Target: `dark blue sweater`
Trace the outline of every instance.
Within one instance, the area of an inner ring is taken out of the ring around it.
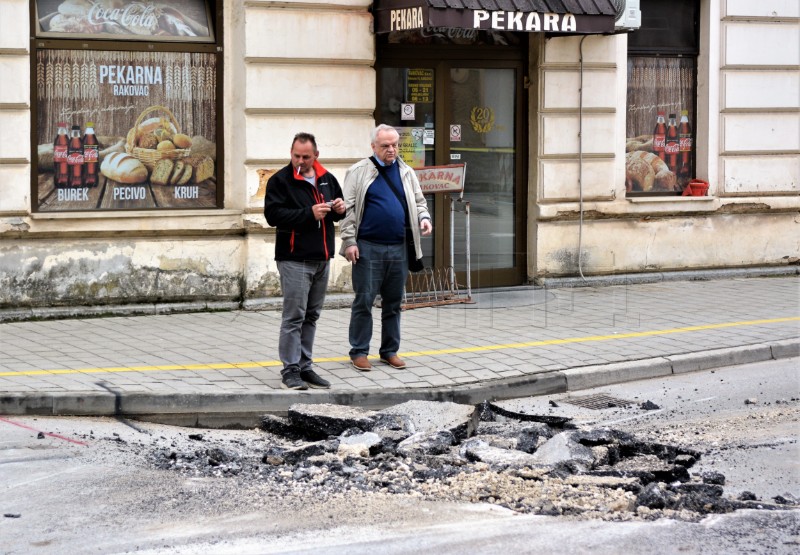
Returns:
[[[407,211],[407,205],[402,187],[398,164],[396,162],[389,166],[384,166],[389,179],[394,183],[394,188],[400,196],[402,204],[381,173],[368,188],[365,198],[364,210],[358,231],[358,238],[382,244],[396,244],[405,242]]]

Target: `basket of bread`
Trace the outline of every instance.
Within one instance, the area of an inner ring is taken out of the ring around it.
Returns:
[[[138,117],[135,124],[127,134],[125,148],[126,152],[137,159],[152,172],[160,160],[168,160],[175,161],[185,158],[189,155],[192,144],[192,139],[181,132],[179,124],[171,111],[166,106],[149,106]],[[151,116],[152,112],[164,112],[168,116]]]

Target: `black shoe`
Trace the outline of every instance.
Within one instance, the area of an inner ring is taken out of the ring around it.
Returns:
[[[315,372],[310,368],[306,368],[301,370],[299,375],[302,380],[307,383],[307,385],[313,388],[327,389],[330,388],[331,383],[322,378]]]
[[[304,380],[300,378],[300,371],[295,370],[282,374],[282,387],[287,389],[300,390],[305,390],[309,387]]]

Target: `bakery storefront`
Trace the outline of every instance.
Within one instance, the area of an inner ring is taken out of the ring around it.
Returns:
[[[299,130],[316,134],[323,164],[342,182],[349,166],[370,154],[369,135],[377,121],[396,126],[402,137],[402,157],[417,169],[465,164],[463,199],[470,201],[470,275],[473,288],[538,283],[552,278],[795,264],[798,257],[798,52],[797,10],[778,0],[752,4],[727,0],[594,0],[499,2],[481,0],[355,0],[314,3],[257,0],[4,0],[0,6],[0,247],[0,319],[77,313],[78,306],[100,313],[264,307],[281,294],[274,254],[275,232],[263,219],[263,200],[268,176],[288,164],[291,139]],[[435,232],[423,242],[428,267],[443,268],[453,259],[460,284],[465,284],[467,235],[464,210],[450,211],[451,191],[428,194]],[[351,293],[351,266],[339,255],[332,260],[329,292]],[[618,6],[641,6],[641,20],[621,25]],[[693,179],[708,184],[686,194]]]
[[[487,2],[377,0],[372,9],[375,19],[378,94],[375,120],[395,126],[401,132],[402,158],[413,167],[466,164],[464,198],[470,202],[469,228],[471,280],[476,287],[515,285],[525,282],[527,254],[526,237],[528,178],[527,136],[530,131],[528,123],[529,56],[532,35],[565,36],[613,33],[616,17],[612,2],[573,2],[568,11],[565,4],[555,3],[548,9],[533,2],[505,6],[512,12]],[[460,282],[465,283],[467,233],[464,209],[450,210],[449,195],[429,195],[428,201],[433,207],[435,233],[423,240],[427,266],[442,267],[452,258]]]
[[[35,5],[35,38],[32,54],[32,78],[36,97],[32,99],[32,131],[38,171],[33,173],[31,196],[35,212],[54,212],[104,210],[147,210],[222,207],[218,145],[221,58],[217,50],[216,23],[209,5],[203,0],[176,0],[168,4],[136,2],[70,2],[62,0],[36,0]]]

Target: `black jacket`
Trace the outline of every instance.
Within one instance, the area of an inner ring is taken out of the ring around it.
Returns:
[[[298,174],[291,164],[281,169],[268,180],[265,198],[264,213],[268,224],[277,228],[275,252],[275,260],[316,261],[323,261],[334,257],[335,234],[334,222],[344,218],[344,214],[337,214],[332,209],[321,222],[315,220],[311,207],[316,204],[343,197],[342,190],[336,178],[331,174],[317,161],[314,165],[318,183],[316,189]]]

